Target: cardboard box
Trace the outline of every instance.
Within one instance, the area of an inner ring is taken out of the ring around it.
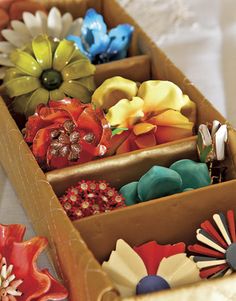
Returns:
[[[105,272],[101,269],[100,262],[108,257],[114,247],[116,239],[123,238],[132,245],[143,243],[151,239],[155,239],[160,243],[172,243],[183,240],[186,244],[193,241],[195,230],[204,218],[210,218],[212,213],[236,208],[234,197],[236,190],[236,133],[229,124],[229,140],[227,146],[227,159],[225,163],[228,167],[227,182],[204,188],[191,192],[182,193],[122,209],[109,213],[91,217],[72,223],[65,214],[57,198],[68,186],[83,178],[92,179],[104,178],[117,187],[131,180],[136,179],[154,164],[167,165],[180,158],[196,158],[196,137],[189,138],[144,150],[137,151],[117,156],[102,159],[81,165],[54,171],[44,174],[39,167],[16,124],[5,105],[4,100],[0,98],[0,156],[1,162],[17,192],[36,232],[40,235],[46,236],[49,240],[49,254],[59,274],[63,277],[65,284],[69,289],[71,301],[104,300],[121,300],[113,284]],[[143,81],[151,78],[174,81],[197,105],[198,112],[197,124],[203,123],[217,119],[222,122],[227,122],[205,98],[136,24],[114,0],[46,0],[48,7],[56,5],[64,12],[69,11],[75,16],[83,16],[87,8],[94,7],[103,14],[110,28],[120,23],[130,23],[135,25],[135,31],[130,52],[130,58],[116,62],[100,65],[97,69],[96,80],[98,84],[110,76],[119,75],[138,81]],[[236,274],[226,278],[201,282],[181,288],[127,299],[128,300],[182,300],[215,300],[222,297],[232,299],[236,298],[236,288],[234,284]]]

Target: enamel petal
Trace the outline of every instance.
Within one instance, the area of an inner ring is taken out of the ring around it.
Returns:
[[[94,65],[90,64],[88,60],[86,59],[82,59],[71,63],[65,67],[62,71],[62,73],[64,80],[70,80],[77,79],[89,76],[93,74],[94,74],[96,69]]]
[[[48,32],[49,36],[51,36],[55,37],[60,38],[61,33],[62,29],[62,20],[60,11],[55,7],[53,7],[50,11],[48,17]]]
[[[7,90],[10,97],[13,97],[18,96],[24,94],[26,94],[35,90],[41,86],[40,82],[37,78],[29,76],[21,76],[23,77],[16,78],[9,81],[5,83],[5,86]]]
[[[78,81],[64,81],[60,88],[66,95],[79,99],[81,102],[86,103],[90,102],[91,98],[91,92],[85,86],[80,84]]]
[[[62,19],[62,30],[60,36],[61,39],[65,38],[68,34],[69,30],[71,27],[73,22],[73,18],[71,14],[67,12],[63,15],[61,21]]]
[[[18,35],[20,34],[10,29],[5,29],[1,31],[2,36],[8,41],[16,47],[22,47],[24,46],[24,42],[21,37],[21,35]]]
[[[42,33],[42,29],[40,20],[32,14],[28,12],[24,12],[23,14],[23,18],[24,22],[28,29],[32,37],[34,37]]]
[[[73,42],[65,40],[62,40],[59,44],[55,52],[54,57],[53,64],[53,68],[59,71],[61,71],[70,61],[73,56],[73,55],[76,50],[76,49]]]
[[[52,49],[50,40],[45,36],[41,35],[40,35],[32,41],[32,47],[34,52],[35,58],[36,56],[37,61],[43,70],[46,70],[51,68],[52,66]]]
[[[163,259],[160,264],[158,270],[157,274],[165,279],[171,287],[171,288],[180,286],[184,284],[188,284],[196,282],[201,280],[197,266],[192,260],[187,257],[185,253],[174,255],[173,256],[166,258]]]

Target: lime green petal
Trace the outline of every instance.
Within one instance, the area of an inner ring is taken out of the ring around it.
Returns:
[[[89,76],[93,74],[94,74],[96,69],[94,65],[93,65],[86,59],[82,59],[71,63],[65,67],[62,71],[63,79],[69,81],[67,80],[72,80]]]
[[[79,84],[80,84],[85,87],[91,92],[94,92],[96,88],[95,81],[94,82],[94,77],[93,75],[91,76],[85,77],[78,80]]]
[[[42,104],[47,104],[48,100],[49,100],[49,93],[46,89],[40,88],[33,92],[28,100],[25,104],[25,109],[24,114],[27,116],[29,116],[35,113],[35,110],[37,106],[38,105],[44,103]]]
[[[76,50],[73,55],[70,61],[71,63],[78,60],[83,59],[89,59],[77,49]]]
[[[12,79],[17,78],[25,75],[23,73],[18,70],[20,69],[14,68],[10,68],[8,69],[7,69],[5,74],[4,81],[5,82],[7,82],[11,80]]]
[[[66,97],[65,94],[64,94],[62,89],[56,89],[51,91],[50,92],[50,100],[60,100],[65,98]]]
[[[22,95],[14,98],[13,103],[12,101],[13,110],[16,112],[23,114],[25,114],[25,108],[30,98],[32,93],[27,94],[23,95]]]
[[[76,49],[74,43],[70,41],[64,40],[62,40],[59,44],[55,52],[54,57],[53,64],[53,68],[59,71],[61,71],[70,61]]]
[[[41,35],[40,35],[33,40],[32,45],[35,57],[36,57],[37,61],[40,65],[43,70],[46,70],[51,68],[52,66],[52,50],[51,43],[47,36]]]
[[[69,81],[63,83],[60,88],[66,95],[79,99],[81,102],[86,103],[90,102],[91,100],[91,93],[87,88],[82,85],[77,81]]]
[[[40,66],[37,62],[31,55],[26,52],[17,49],[10,54],[10,58],[11,62],[15,64],[18,69],[24,73],[25,73],[32,76],[39,77],[41,76],[42,70]]]
[[[7,92],[10,97],[14,97],[29,93],[35,90],[41,86],[39,79],[29,76],[23,76],[11,80],[5,83],[5,86],[7,90]]]

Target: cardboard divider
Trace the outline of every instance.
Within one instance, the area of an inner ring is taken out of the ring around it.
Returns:
[[[140,56],[135,56],[112,62],[99,65],[96,65],[95,81],[97,86],[101,85],[105,79],[115,76],[121,76],[132,80],[138,82],[142,82],[151,79],[151,61],[148,55],[138,55]],[[142,70],[142,72],[139,71]]]
[[[84,179],[95,180],[106,180],[114,186],[114,187],[119,188],[123,185],[138,179],[154,165],[168,166],[177,160],[187,158],[197,160],[196,143],[196,137],[181,139],[177,142],[173,142],[142,150],[134,151],[132,152],[105,158],[79,165],[73,166],[58,170],[51,171],[46,173],[46,177],[49,182],[58,196],[62,195],[68,187],[75,184],[80,180]]]
[[[161,244],[165,244],[174,243],[182,241],[188,244],[196,242],[195,232],[203,221],[212,217],[213,214],[219,212],[225,212],[230,209],[236,210],[235,196],[236,192],[236,180],[226,182],[198,189],[193,191],[185,192],[142,203],[113,211],[111,212],[93,216],[73,222],[73,223],[96,258],[100,262],[107,260],[112,250],[114,250],[117,239],[121,238],[125,240],[132,246],[139,245],[151,240],[155,240]]]

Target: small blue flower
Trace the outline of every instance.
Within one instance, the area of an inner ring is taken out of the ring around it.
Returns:
[[[99,14],[93,9],[89,9],[86,14],[83,23],[81,30],[81,37],[71,35],[67,36],[67,39],[75,42],[80,50],[84,54],[94,63],[102,63],[114,60],[118,60],[126,57],[134,29],[132,25],[126,24],[121,24],[107,32],[107,26],[104,21],[103,16]]]

